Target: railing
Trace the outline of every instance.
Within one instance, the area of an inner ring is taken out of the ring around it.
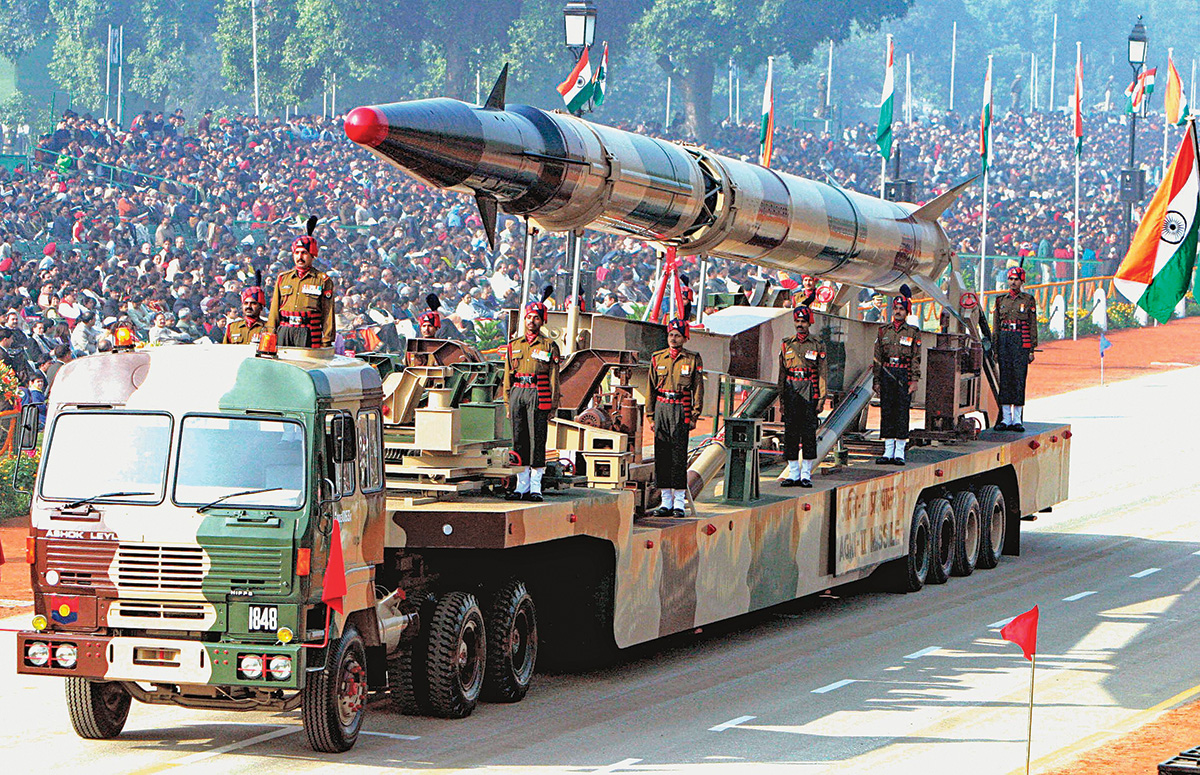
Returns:
[[[21,409],[15,409],[1,412],[0,413],[0,433],[4,433],[4,438],[2,444],[0,444],[0,458],[11,456],[14,451],[14,441],[17,435],[17,427],[20,420]]]
[[[154,175],[129,168],[125,168],[98,162],[87,162],[82,170],[77,164],[80,160],[76,157],[42,148],[36,148],[30,158],[31,165],[58,169],[66,174],[73,172],[79,173],[88,172],[98,179],[107,181],[119,186],[132,188],[152,186],[155,182],[168,184],[179,189],[173,193],[183,194],[187,191],[197,204],[205,201],[205,194],[199,187],[168,178]],[[70,166],[65,170],[58,164],[62,158],[71,160]]]
[[[1039,310],[1047,311],[1055,296],[1061,294],[1071,307],[1072,280],[1051,283],[1028,285],[1023,290],[1035,297]],[[928,298],[918,298],[913,300],[912,314],[917,317],[919,327],[925,330],[939,330],[942,306]],[[1079,279],[1080,306],[1090,308],[1089,301],[1097,289],[1104,289],[1107,298],[1113,298],[1113,276]],[[1008,292],[1001,290],[983,292],[981,302],[985,315],[992,307],[992,298]]]

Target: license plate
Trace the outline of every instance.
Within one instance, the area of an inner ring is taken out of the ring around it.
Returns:
[[[278,610],[276,606],[250,605],[248,609],[248,630],[252,632],[274,632],[279,629],[278,618]]]

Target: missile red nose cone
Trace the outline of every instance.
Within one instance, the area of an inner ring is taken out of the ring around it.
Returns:
[[[349,139],[361,145],[372,147],[379,145],[388,135],[388,126],[387,119],[381,111],[372,107],[358,107],[351,111],[346,118],[344,124],[344,130]]]

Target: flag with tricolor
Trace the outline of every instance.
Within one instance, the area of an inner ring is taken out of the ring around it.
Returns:
[[[347,593],[346,577],[341,536],[340,524],[335,516],[332,523],[332,529],[329,538],[328,559],[322,583],[322,601],[340,614],[344,614],[344,598]]]
[[[759,163],[765,167],[769,167],[773,148],[774,112],[773,89],[773,57],[768,57],[767,79],[765,85],[762,106],[762,114],[760,126],[760,146]]]
[[[575,67],[565,81],[557,87],[569,111],[577,112],[583,109],[591,98],[593,93],[592,70],[589,61],[588,49],[585,48]]]
[[[1145,212],[1134,236],[1128,252],[1117,271],[1114,281],[1117,289],[1127,298],[1160,323],[1165,323],[1188,289],[1197,256],[1197,211],[1200,204],[1200,169],[1197,165],[1197,152],[1195,122],[1189,122],[1183,141],[1163,180]]]
[[[1154,91],[1156,79],[1156,68],[1151,68],[1143,72],[1142,76],[1144,96],[1148,98]]]
[[[1164,99],[1165,113],[1169,124],[1182,125],[1187,119],[1190,111],[1186,96],[1183,90],[1181,78],[1173,62],[1173,56],[1169,55],[1168,64],[1167,84]]]
[[[1128,99],[1125,110],[1127,114],[1140,111],[1144,100],[1152,93],[1155,79],[1156,68],[1152,68],[1139,74],[1131,85],[1126,89],[1125,94]]]
[[[1083,144],[1083,126],[1081,105],[1082,101],[1082,60],[1081,53],[1077,48],[1077,59],[1075,71],[1075,80],[1073,100],[1073,124],[1074,146],[1076,156],[1081,156]]]
[[[598,107],[603,104],[606,91],[606,87],[608,63],[608,46],[606,40],[604,43],[601,61],[596,71],[592,86],[592,99],[594,107]]]
[[[894,43],[890,33],[887,37],[886,49],[886,63],[885,76],[881,98],[880,111],[877,132],[877,144],[884,159],[889,159],[893,141],[893,134],[892,129],[894,105]]]
[[[985,173],[991,161],[992,151],[992,132],[991,128],[993,111],[992,86],[992,62],[989,56],[988,66],[986,71],[981,112],[980,133],[980,143],[979,148],[983,169]]]

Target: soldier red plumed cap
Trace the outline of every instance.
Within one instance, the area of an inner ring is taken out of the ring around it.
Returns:
[[[261,305],[265,306],[266,303],[264,290],[259,286],[250,286],[243,289],[241,293],[241,300],[244,302],[250,300],[256,301]]]
[[[428,323],[436,327],[440,327],[441,323],[440,314],[431,310],[421,314],[418,320],[420,324],[424,324]]]
[[[1026,280],[1026,272],[1022,267],[1016,266],[1008,268],[1007,275],[1007,279],[1019,279],[1023,284]]]
[[[901,307],[907,312],[905,313],[911,312],[911,301],[906,295],[898,295],[893,298],[891,303],[893,307]]]
[[[526,315],[531,312],[536,313],[545,322],[547,315],[547,309],[545,304],[538,301],[531,301],[526,304],[525,311]]]
[[[292,244],[292,249],[299,247],[303,249],[315,258],[317,257],[319,249],[316,239],[308,235],[302,235],[294,240]]]
[[[679,318],[676,318],[669,321],[667,325],[667,332],[676,331],[679,333],[686,339],[690,337],[689,325],[687,321]]]
[[[814,316],[810,307],[805,305],[795,306],[793,310],[793,317],[794,321],[798,322],[802,320],[810,324],[813,323]]]

